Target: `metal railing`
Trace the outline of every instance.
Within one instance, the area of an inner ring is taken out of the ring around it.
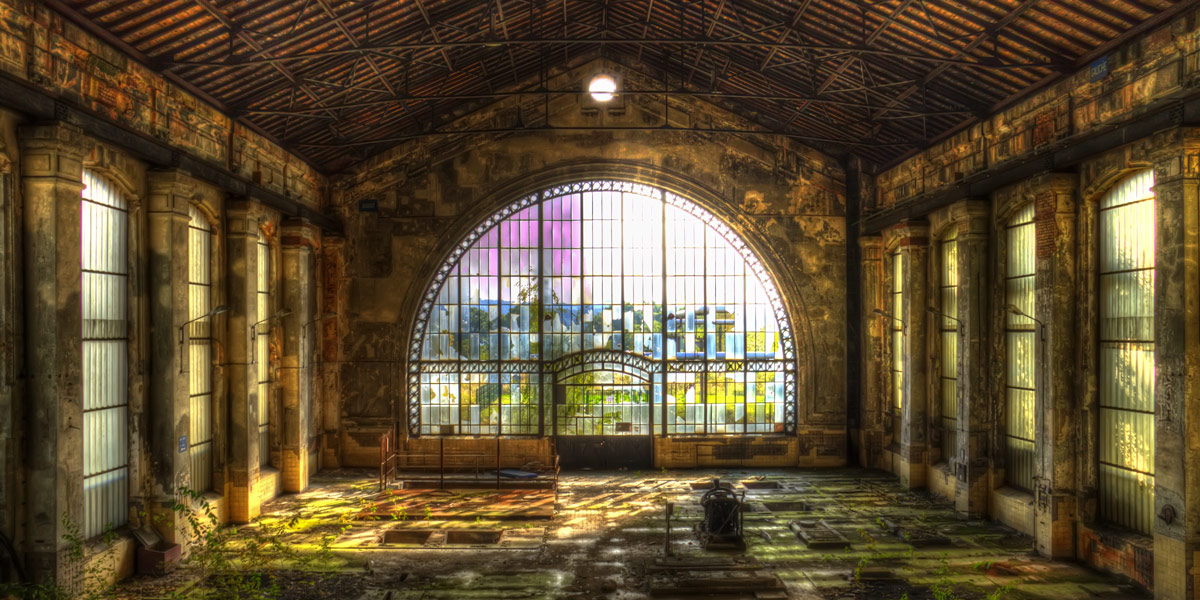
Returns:
[[[437,489],[446,489],[447,474],[455,475],[469,473],[474,481],[482,481],[484,471],[491,463],[492,455],[487,453],[447,450],[444,438],[438,439],[438,452],[412,452],[403,450],[396,444],[393,431],[387,431],[380,436],[379,449],[380,456],[378,482],[380,492],[387,489],[392,482],[399,480],[402,471],[437,472]],[[505,481],[502,472],[502,457],[500,439],[497,437],[494,468],[496,489],[503,489]],[[558,487],[561,468],[558,453],[552,449],[552,462],[550,471],[546,475],[551,479],[557,503],[558,497]]]

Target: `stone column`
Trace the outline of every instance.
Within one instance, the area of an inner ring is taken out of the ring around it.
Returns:
[[[308,487],[309,455],[309,419],[312,409],[312,372],[310,368],[311,349],[314,343],[313,329],[317,323],[315,274],[312,269],[314,250],[319,244],[320,230],[303,220],[291,220],[284,223],[282,230],[282,307],[291,312],[282,320],[283,344],[280,373],[281,377],[282,415],[281,431],[283,440],[282,461],[282,485],[285,492],[300,492]]]
[[[1030,182],[1035,201],[1036,259],[1035,316],[1040,323],[1035,323],[1035,377],[1037,392],[1035,396],[1035,534],[1036,549],[1045,557],[1069,558],[1075,555],[1074,535],[1077,518],[1076,473],[1076,404],[1075,400],[1078,296],[1077,287],[1076,199],[1078,175],[1066,173],[1047,173]]]
[[[1182,129],[1183,145],[1171,144],[1171,149],[1155,160],[1156,247],[1155,296],[1156,433],[1155,472],[1154,587],[1156,598],[1171,600],[1193,599],[1197,591],[1197,554],[1200,550],[1200,492],[1200,446],[1200,422],[1193,418],[1200,413],[1200,245],[1197,234],[1200,229],[1200,192],[1200,140],[1196,129]]]
[[[958,349],[958,376],[956,384],[958,415],[956,456],[948,457],[958,482],[956,488],[955,507],[958,512],[970,516],[986,516],[989,496],[989,469],[988,450],[995,400],[988,390],[987,366],[989,305],[988,260],[989,204],[982,200],[965,200],[951,207],[952,217],[958,224],[957,252],[958,258],[958,317],[962,321]]]
[[[903,360],[904,378],[902,388],[902,416],[899,475],[902,485],[911,489],[922,488],[926,483],[929,436],[928,386],[927,373],[929,361],[928,342],[929,321],[927,289],[929,258],[929,225],[923,221],[905,221],[896,227],[895,233],[900,239],[900,252],[904,262],[903,279],[903,314],[894,316],[904,321]]]
[[[233,522],[248,522],[259,514],[258,502],[251,502],[251,490],[259,475],[257,379],[251,356],[253,349],[249,328],[257,321],[256,292],[258,212],[252,204],[245,202],[231,203],[227,211],[227,238],[228,258],[226,276],[229,307],[227,343],[229,427],[228,432],[229,462],[228,466],[230,518]]]
[[[863,377],[859,441],[859,464],[865,467],[881,467],[883,441],[886,429],[885,408],[889,399],[882,381],[884,346],[888,338],[888,325],[873,312],[877,309],[886,310],[883,304],[883,272],[882,247],[883,241],[881,236],[866,236],[858,238],[862,256],[861,313],[862,317],[861,368]]]
[[[194,183],[186,174],[177,170],[148,172],[148,214],[150,326],[150,359],[149,396],[150,434],[149,446],[155,498],[150,508],[158,532],[168,541],[181,542],[187,539],[187,523],[172,507],[180,486],[190,486],[189,420],[190,403],[187,368],[186,332],[181,334],[180,328],[189,318],[188,259],[188,237],[189,203],[194,191]]]
[[[20,128],[19,134],[25,258],[25,326],[36,334],[26,336],[25,355],[28,377],[26,415],[28,454],[25,479],[27,524],[26,567],[30,577],[39,582],[53,581],[69,586],[81,576],[80,565],[70,559],[63,524],[65,519],[80,527],[83,521],[81,238],[80,228],[83,144],[82,130],[65,122]]]

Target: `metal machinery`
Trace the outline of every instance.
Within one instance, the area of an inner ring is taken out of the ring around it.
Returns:
[[[705,492],[700,501],[704,511],[704,518],[696,527],[698,537],[704,549],[729,549],[744,550],[743,527],[744,493],[738,495],[729,484],[721,484],[720,479],[713,479],[711,488]]]

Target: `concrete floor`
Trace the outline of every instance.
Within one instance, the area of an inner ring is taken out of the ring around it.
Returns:
[[[341,600],[418,600],[482,598],[691,598],[728,589],[724,598],[764,598],[907,600],[1136,598],[1148,596],[1138,588],[1074,564],[1044,560],[1031,553],[1032,540],[996,523],[959,520],[947,505],[924,495],[902,491],[890,475],[855,469],[799,470],[743,470],[639,472],[576,472],[562,476],[557,513],[550,519],[536,509],[554,501],[542,492],[459,491],[380,496],[370,473],[345,471],[320,473],[309,492],[278,498],[264,507],[265,519],[293,549],[320,558],[299,571],[280,571],[282,598],[337,598]],[[692,530],[703,514],[698,502],[704,491],[692,488],[715,477],[746,490],[745,552],[702,551]],[[122,598],[151,598],[192,586],[198,576],[195,567],[186,567],[163,579],[135,579],[122,587]],[[665,502],[674,502],[672,558],[664,559]],[[822,530],[831,545],[809,549],[793,529]],[[254,526],[240,528],[238,537],[257,535]],[[321,538],[329,550],[321,554]]]

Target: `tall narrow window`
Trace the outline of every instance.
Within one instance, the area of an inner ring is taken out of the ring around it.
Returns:
[[[127,521],[128,498],[128,217],[126,201],[117,189],[94,173],[84,170],[81,211],[83,442],[84,521],[82,532],[85,538],[100,534],[107,528],[123,525]]]
[[[188,273],[189,289],[189,335],[188,358],[189,367],[190,425],[189,430],[192,488],[198,491],[208,491],[212,485],[212,402],[213,398],[212,375],[212,317],[204,317],[212,308],[212,290],[211,267],[213,231],[203,212],[193,206],[190,210],[188,244],[189,266]]]
[[[1099,476],[1100,518],[1148,534],[1152,531],[1154,509],[1155,381],[1154,349],[1155,219],[1153,170],[1146,170],[1125,179],[1101,199],[1099,209],[1099,431]]]
[[[258,420],[259,450],[259,466],[269,466],[270,449],[269,445],[270,369],[271,362],[270,351],[271,324],[270,315],[270,248],[263,233],[259,231],[257,245],[257,274],[256,281],[257,319],[258,325],[255,332],[256,356]]]
[[[944,316],[939,318],[940,348],[941,352],[940,379],[940,390],[942,437],[942,459],[948,461],[955,455],[957,446],[958,413],[957,394],[958,360],[958,311],[958,276],[957,229],[953,225],[942,241],[940,248],[940,309]]]
[[[1006,275],[1006,342],[1007,354],[1005,363],[1006,423],[1006,484],[1027,491],[1033,490],[1034,464],[1034,424],[1036,323],[1031,317],[1034,313],[1035,277],[1035,243],[1034,206],[1030,204],[1018,212],[1009,223],[1007,230]]]
[[[904,363],[904,325],[902,320],[904,295],[904,266],[905,258],[902,251],[898,250],[892,254],[892,291],[891,314],[892,318],[888,320],[891,327],[892,378],[893,424],[893,430],[899,443],[902,426]]]

